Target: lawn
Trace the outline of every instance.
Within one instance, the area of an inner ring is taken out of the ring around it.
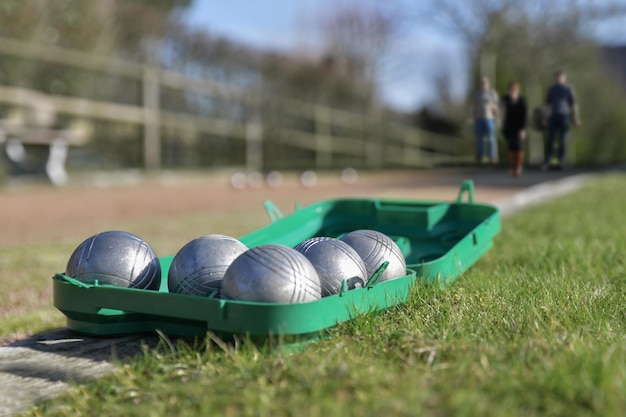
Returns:
[[[506,219],[493,249],[446,290],[433,286],[416,286],[409,302],[382,313],[363,316],[334,328],[329,337],[293,353],[241,341],[235,347],[211,341],[164,341],[157,349],[146,349],[133,360],[118,367],[117,371],[102,379],[81,385],[62,397],[34,408],[27,415],[66,416],[118,415],[123,416],[196,416],[200,415],[265,416],[397,416],[408,415],[443,416],[547,416],[622,416],[626,407],[626,219],[624,215],[626,176],[609,176],[573,194]],[[38,250],[48,268],[68,247],[28,247],[21,251]],[[3,279],[11,274],[11,265],[3,267]],[[175,230],[178,219],[168,225]]]

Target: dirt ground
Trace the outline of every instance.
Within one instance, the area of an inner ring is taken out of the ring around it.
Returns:
[[[463,178],[474,179],[476,187],[476,201],[493,202],[510,197],[523,188],[542,180],[531,172],[522,179],[510,179],[503,170],[485,169],[477,170],[449,169],[434,171],[405,171],[374,173],[359,173],[357,181],[351,185],[341,182],[339,173],[318,174],[317,185],[305,188],[300,182],[298,173],[285,174],[282,186],[272,187],[264,184],[258,188],[235,189],[230,185],[231,173],[192,174],[166,173],[149,176],[137,173],[102,174],[73,178],[69,186],[58,188],[43,184],[9,183],[0,188],[0,247],[55,241],[72,236],[89,234],[96,225],[114,224],[116,219],[134,220],[149,216],[165,217],[198,214],[216,215],[227,212],[254,210],[263,210],[263,202],[268,198],[284,213],[292,212],[295,201],[304,206],[318,200],[347,197],[378,197],[451,201],[456,198]]]
[[[285,175],[282,186],[273,188],[266,185],[257,188],[247,187],[241,190],[234,189],[230,184],[230,176],[226,174],[163,175],[148,177],[133,175],[86,179],[63,188],[41,185],[14,185],[0,189],[0,246],[9,246],[58,240],[77,234],[90,234],[94,224],[114,224],[116,219],[134,220],[147,216],[155,217],[182,216],[204,212],[216,215],[226,212],[250,210],[263,210],[263,202],[268,198],[286,214],[291,211],[295,202],[305,205],[321,199],[349,197],[382,197],[451,200],[456,197],[461,180],[454,181],[454,173],[410,172],[394,172],[378,174],[361,174],[355,184],[344,184],[337,175],[319,175],[317,184],[312,187],[304,187],[296,174]],[[514,189],[476,189],[476,196],[479,201],[491,201],[508,196]]]

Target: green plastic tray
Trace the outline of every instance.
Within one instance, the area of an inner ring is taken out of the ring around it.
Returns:
[[[253,336],[281,335],[298,337],[319,334],[328,328],[361,314],[381,310],[406,301],[412,287],[424,283],[437,283],[444,285],[452,281],[473,264],[493,245],[493,237],[501,230],[498,210],[494,206],[474,203],[473,182],[464,181],[456,202],[365,199],[342,199],[317,202],[285,216],[269,201],[265,204],[272,223],[238,238],[249,247],[270,243],[280,243],[291,247],[313,236],[338,236],[356,229],[374,229],[389,235],[399,244],[407,262],[408,276],[380,283],[376,272],[366,287],[347,291],[312,302],[297,304],[247,302],[167,293],[167,274],[173,255],[160,258],[162,269],[161,289],[155,291],[83,284],[63,274],[53,276],[53,304],[67,316],[67,327],[77,332],[90,335],[118,335],[159,330],[167,334],[179,336],[204,336],[208,330],[218,334],[239,334]]]

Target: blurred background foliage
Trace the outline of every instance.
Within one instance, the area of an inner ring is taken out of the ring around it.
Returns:
[[[472,85],[476,86],[481,75],[490,77],[493,86],[501,95],[505,94],[509,81],[519,81],[531,109],[542,106],[547,90],[553,81],[555,70],[565,70],[578,98],[582,121],[582,126],[574,132],[577,164],[602,164],[623,162],[626,158],[626,120],[623,116],[626,106],[626,50],[612,45],[602,45],[595,40],[592,31],[593,27],[607,20],[626,14],[626,3],[617,1],[596,2],[590,1],[560,1],[468,0],[461,3],[451,0],[438,0],[436,14],[426,15],[423,7],[415,6],[413,14],[420,23],[433,25],[464,42],[468,48]],[[450,117],[460,120],[465,116],[466,104],[447,98],[451,95],[447,90],[452,78],[459,75],[442,71],[436,80],[442,101],[434,104]],[[613,60],[606,58],[613,52]]]
[[[439,134],[426,144],[420,144],[416,151],[453,156],[442,161],[462,161],[472,157],[471,128],[467,125],[467,98],[480,74],[489,76],[498,92],[505,93],[508,81],[519,80],[532,108],[540,106],[557,69],[566,70],[579,98],[583,125],[575,132],[576,164],[607,164],[626,160],[626,92],[623,71],[616,70],[626,59],[625,52],[606,60],[607,52],[621,50],[598,44],[588,29],[597,22],[626,13],[620,2],[567,2],[496,0],[468,0],[461,3],[452,0],[371,2],[359,7],[347,3],[319,16],[316,29],[321,48],[317,55],[260,50],[186,24],[182,16],[193,0],[101,0],[95,3],[76,0],[5,0],[0,3],[0,86],[18,87],[60,97],[69,97],[132,106],[143,106],[146,98],[144,73],[116,72],[115,63],[135,64],[140,69],[150,65],[167,72],[174,81],[160,86],[158,93],[159,110],[176,118],[176,122],[160,127],[160,168],[214,168],[246,165],[246,122],[263,125],[262,158],[259,169],[346,166],[393,167],[393,156],[373,164],[369,159],[381,143],[407,147],[405,127]],[[388,55],[407,27],[425,25],[460,40],[468,50],[467,74],[460,74],[444,64],[428,80],[438,92],[432,101],[411,111],[393,109],[380,98],[380,74],[388,69]],[[88,125],[90,140],[83,146],[70,149],[69,168],[140,168],[145,166],[145,139],[142,125],[129,121],[80,117],[60,111],[51,126],[56,129],[71,128],[81,123]],[[31,59],[28,54],[8,51],[16,43],[80,53],[76,59],[97,62],[104,57],[109,67],[100,71],[96,65],[70,65],[51,59]],[[309,133],[309,139],[325,135],[349,149],[353,140],[361,140],[367,149],[355,153],[343,152],[325,163],[316,144],[307,144],[306,136],[293,142],[287,132]],[[205,82],[198,88],[177,89],[175,75]],[[451,84],[462,75],[471,81],[463,96],[453,93]],[[216,121],[213,128],[203,130],[185,119],[190,116]],[[16,107],[2,102],[0,118],[15,119]],[[333,108],[331,116],[322,113],[325,108]],[[345,122],[328,121],[343,118]]]

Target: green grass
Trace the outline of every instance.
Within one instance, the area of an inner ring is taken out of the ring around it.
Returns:
[[[105,378],[82,385],[66,395],[31,410],[28,415],[65,416],[121,415],[128,416],[196,416],[200,415],[255,416],[397,416],[408,415],[445,416],[554,416],[622,416],[626,407],[626,219],[624,215],[626,178],[612,175],[574,194],[503,220],[503,229],[493,249],[449,288],[416,287],[409,302],[380,314],[365,315],[332,330],[329,337],[290,354],[243,341],[235,347],[214,343],[209,340],[194,343],[177,341],[147,350]]]
[[[2,286],[0,293],[0,343],[4,340],[10,340],[53,328],[61,327],[65,322],[65,317],[52,306],[52,288],[50,279],[54,273],[58,271],[60,264],[64,268],[69,253],[73,250],[73,245],[65,243],[37,244],[17,247],[1,248],[2,254],[0,258],[0,282]]]

